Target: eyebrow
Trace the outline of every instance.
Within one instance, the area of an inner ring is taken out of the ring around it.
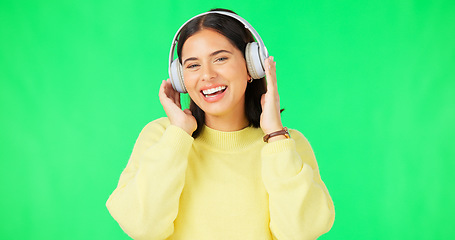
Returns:
[[[225,52],[226,53],[232,54],[233,53],[227,50],[218,50],[214,52],[209,55],[211,57],[217,55],[217,54]],[[195,60],[199,59],[195,57],[191,57],[186,59],[185,59],[182,65],[183,65],[188,61]]]

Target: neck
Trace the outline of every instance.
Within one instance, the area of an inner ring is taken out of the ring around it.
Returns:
[[[213,116],[205,114],[205,124],[210,128],[220,131],[228,132],[237,131],[245,128],[249,126],[249,122],[246,117],[244,113],[242,117],[238,117],[240,116],[236,114],[232,114],[229,116]]]

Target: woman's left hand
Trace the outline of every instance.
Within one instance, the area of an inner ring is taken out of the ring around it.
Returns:
[[[276,69],[276,63],[272,55],[265,60],[265,69],[267,85],[267,92],[262,95],[261,101],[262,109],[262,113],[260,117],[260,125],[262,129],[265,134],[269,134],[273,132],[279,131],[283,129],[283,126],[281,120],[280,107],[280,103],[279,96],[277,88]],[[270,140],[277,138],[281,139],[281,137],[274,137]]]

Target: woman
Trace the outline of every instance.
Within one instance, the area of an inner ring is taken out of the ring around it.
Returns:
[[[334,219],[334,207],[328,191],[321,179],[313,152],[308,142],[302,134],[295,130],[290,131],[291,138],[281,122],[274,58],[269,56],[264,62],[265,78],[253,79],[244,58],[246,45],[254,40],[251,34],[241,22],[229,16],[214,12],[193,19],[181,29],[177,49],[178,58],[181,63],[184,84],[191,98],[190,109],[181,110],[179,93],[174,90],[169,80],[163,81],[160,88],[159,97],[167,116],[149,123],[142,131],[135,145],[129,161],[119,180],[118,186],[107,201],[108,210],[128,235],[135,239],[314,239],[331,229]],[[222,9],[213,9],[219,11],[229,11]]]

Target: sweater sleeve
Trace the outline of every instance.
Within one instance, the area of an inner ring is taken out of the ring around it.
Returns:
[[[112,216],[129,236],[135,239],[165,239],[174,232],[174,221],[178,214],[179,200],[184,184],[187,159],[192,143],[194,139],[183,130],[161,119],[150,123],[144,127],[137,140],[128,163],[120,177],[118,185],[107,201],[106,206]]]
[[[321,235],[329,231],[333,224],[335,215],[333,202],[326,187],[321,179],[315,157],[310,145],[306,138],[299,132],[294,130],[291,133],[292,138],[269,143],[264,146],[261,153],[262,159],[262,171],[263,181],[269,196],[270,228],[274,238],[279,240],[296,239],[316,239]]]

